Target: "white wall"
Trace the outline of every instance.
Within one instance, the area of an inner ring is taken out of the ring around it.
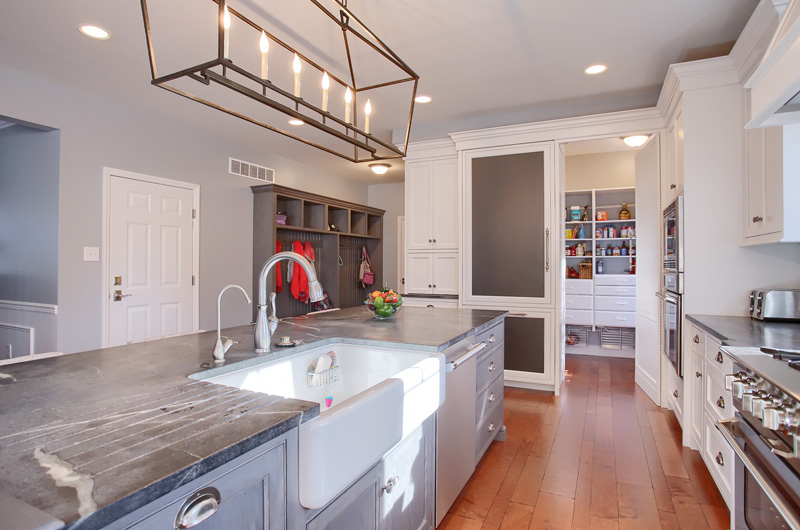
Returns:
[[[565,160],[565,191],[592,189],[590,188],[612,188],[635,187],[635,159],[637,150],[567,156]]]
[[[398,217],[404,216],[405,200],[404,182],[377,184],[368,186],[368,205],[386,210],[384,221],[383,245],[384,249],[384,280],[388,282],[389,286],[402,293],[404,287],[396,285],[398,274]]]
[[[755,288],[800,287],[800,244],[774,244],[746,247],[741,246],[743,226],[743,141],[742,90],[737,84],[723,87],[688,91],[683,94],[685,141],[685,174],[684,179],[685,211],[685,284],[684,309],[687,314],[747,315],[749,291]]]
[[[67,353],[101,347],[101,264],[82,262],[83,246],[101,246],[102,184],[103,166],[201,184],[200,285],[200,327],[213,330],[216,319],[216,296],[220,288],[230,283],[238,283],[250,292],[252,285],[252,194],[248,188],[257,182],[227,174],[228,156],[275,168],[279,184],[356,202],[367,202],[367,187],[363,184],[270,153],[270,133],[254,129],[253,144],[235,143],[225,137],[169,120],[0,65],[0,114],[59,129],[61,133],[58,266],[59,272],[59,293],[58,349]],[[250,308],[232,296],[223,301],[223,327],[247,323],[251,318]]]

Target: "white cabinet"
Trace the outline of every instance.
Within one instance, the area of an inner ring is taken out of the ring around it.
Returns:
[[[669,366],[667,377],[668,401],[668,408],[673,411],[681,427],[684,428],[683,414],[684,410],[684,381],[678,375],[673,366]]]
[[[800,156],[796,147],[800,137],[800,125],[751,129],[745,132],[746,136],[744,192],[744,245],[778,242],[800,242],[800,210],[793,202],[800,194],[800,179],[798,175],[800,168]]]
[[[459,202],[457,164],[457,158],[406,162],[406,216],[407,250],[457,250],[459,234],[458,228]]]
[[[423,294],[436,294],[457,295],[459,284],[459,265],[458,252],[412,252],[407,255],[406,265],[405,288],[406,293]]]
[[[675,111],[667,126],[666,142],[667,146],[667,167],[666,178],[662,178],[662,204],[669,204],[679,195],[683,192],[684,184],[684,128],[683,109],[682,102],[679,102]]]
[[[636,327],[635,299],[636,275],[611,275],[607,274],[595,276],[594,320],[595,326],[620,327]]]
[[[705,370],[704,357],[702,352],[698,352],[693,349],[688,358],[689,364],[689,369],[685,375],[691,386],[691,395],[689,399],[691,410],[691,414],[689,418],[689,427],[694,446],[699,448],[703,446],[703,438],[704,420],[703,407],[704,401],[702,398],[704,393],[703,388],[704,384]]]

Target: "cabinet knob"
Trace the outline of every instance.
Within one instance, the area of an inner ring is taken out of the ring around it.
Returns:
[[[496,398],[494,393],[490,393],[488,397],[488,401],[490,402],[494,402]]]
[[[725,407],[725,401],[723,396],[719,396],[718,401],[717,399],[716,404],[719,408],[724,409]]]
[[[395,476],[390,478],[387,482],[387,484],[383,486],[382,490],[387,494],[391,494],[394,488],[398,485],[399,481],[399,477]]]
[[[430,284],[428,284],[428,288],[432,288],[432,285]]]
[[[696,372],[696,377],[698,378],[702,377],[702,373],[698,372]]]
[[[761,216],[755,216],[752,218],[752,222],[754,223],[758,223],[763,221],[763,217]]]
[[[438,286],[435,284],[433,284],[433,288],[436,288]]]
[[[433,242],[434,243],[438,242],[437,241],[434,237]]]
[[[178,512],[174,526],[175,529],[186,529],[194,527],[200,524],[216,513],[218,509],[220,500],[220,493],[216,488],[208,487],[200,490],[191,495],[184,503]]]
[[[721,466],[724,466],[724,460],[723,456],[721,452],[718,452],[717,456],[715,458],[716,463]]]
[[[434,240],[430,239],[428,240],[429,242],[430,243]]]
[[[676,189],[677,187],[677,185],[675,184],[671,184],[670,187],[670,189]]]
[[[488,367],[489,372],[490,371],[494,371],[495,367],[493,360]]]
[[[695,335],[693,339],[693,342],[697,344],[699,344],[700,340],[698,335]]]
[[[673,391],[672,395],[676,398],[680,397],[679,396],[678,390],[677,389]]]
[[[494,334],[491,334],[489,340],[490,343],[494,343],[496,339],[495,338]]]
[[[488,431],[491,432],[493,432],[495,430],[495,426],[494,423],[490,423],[488,427]]]
[[[724,360],[723,355],[719,350],[715,358],[716,362],[723,364]]]

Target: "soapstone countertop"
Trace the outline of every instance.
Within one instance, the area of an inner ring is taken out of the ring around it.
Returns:
[[[800,323],[763,321],[748,317],[711,315],[685,315],[688,320],[721,341],[723,345],[750,347],[758,347],[765,346],[780,349],[800,349]]]
[[[28,512],[53,519],[51,528],[68,527],[98,529],[176,488],[319,415],[319,404],[214,385],[201,379],[276,359],[331,342],[338,342],[438,352],[466,337],[473,328],[479,332],[501,321],[506,312],[406,307],[392,319],[378,322],[362,307],[282,320],[273,338],[287,335],[305,342],[294,348],[273,348],[273,352],[259,355],[253,352],[253,325],[222,330],[225,336],[239,341],[228,353],[222,367],[210,363],[216,331],[193,334],[0,367],[0,512],[5,521],[26,519]]]

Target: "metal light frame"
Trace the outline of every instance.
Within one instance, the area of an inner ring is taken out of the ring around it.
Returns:
[[[142,12],[151,68],[152,84],[200,103],[355,163],[402,158],[406,156],[419,77],[408,65],[387,46],[347,8],[347,0],[334,0],[339,6],[339,19],[316,0],[308,0],[323,12],[330,20],[341,28],[351,80],[347,83],[328,72],[329,78],[351,89],[353,94],[353,125],[258,76],[253,74],[224,57],[224,31],[222,23],[226,0],[211,0],[219,5],[218,44],[218,56],[213,60],[163,76],[158,76],[146,0],[141,0]],[[181,78],[189,78],[206,85],[217,83],[253,100],[264,104],[352,146],[352,154],[327,147],[259,120],[177,88],[168,83]],[[399,148],[368,133],[358,127],[357,97],[360,92],[404,83],[414,83],[412,92],[403,148]],[[357,87],[351,54],[349,35],[362,41],[385,59],[404,72],[408,77],[363,87]],[[228,12],[256,30],[264,33],[274,42],[321,72],[328,71],[312,60],[245,16],[228,6]],[[228,69],[262,86],[260,93],[227,77]],[[294,108],[270,98],[272,92],[292,101]],[[351,19],[375,42],[371,41],[350,25]],[[389,155],[378,155],[375,144],[393,153]],[[370,154],[366,157],[360,156],[359,149]],[[211,70],[221,66],[221,73]],[[301,108],[309,114],[300,112]]]

